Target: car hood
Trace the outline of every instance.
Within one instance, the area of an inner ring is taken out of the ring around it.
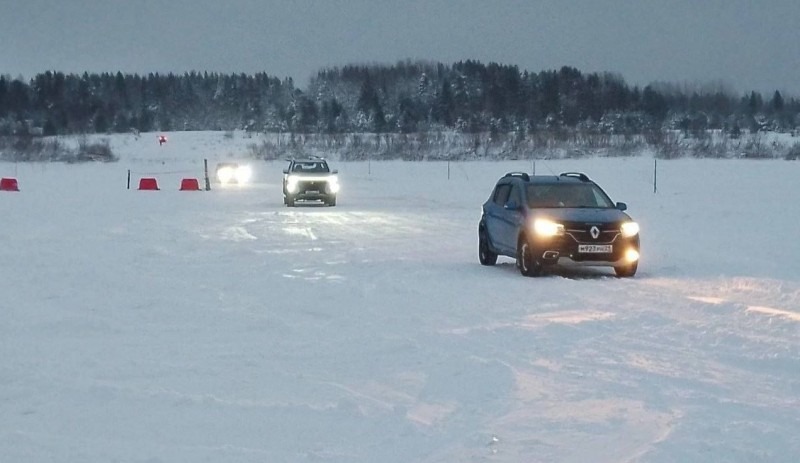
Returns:
[[[541,217],[563,222],[578,222],[595,223],[599,224],[604,223],[617,223],[630,220],[630,216],[621,210],[612,208],[547,208],[533,211],[533,216],[538,218]]]

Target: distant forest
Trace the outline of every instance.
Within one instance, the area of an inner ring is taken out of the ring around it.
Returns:
[[[754,92],[736,95],[720,86],[657,84],[641,87],[628,85],[621,76],[609,73],[585,73],[571,67],[533,73],[514,66],[468,60],[450,65],[415,61],[399,62],[393,65],[351,65],[320,70],[303,90],[290,79],[281,79],[262,72],[254,75],[189,72],[182,74],[68,74],[46,71],[27,82],[0,75],[0,135],[45,135],[198,130],[243,130],[268,133],[329,134],[361,133],[396,134],[441,132],[527,134],[542,132],[554,133],[645,134],[670,129],[692,134],[718,129],[735,138],[741,131],[791,131],[800,125],[800,100],[777,92],[767,95]]]

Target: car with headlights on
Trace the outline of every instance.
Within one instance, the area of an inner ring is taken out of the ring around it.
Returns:
[[[235,162],[222,162],[217,164],[215,171],[215,175],[218,182],[223,185],[232,184],[246,184],[250,179],[253,173],[249,165],[241,165]]]
[[[313,201],[320,202],[327,206],[335,206],[339,189],[338,170],[331,170],[326,160],[319,157],[310,157],[306,159],[289,159],[289,166],[283,170],[283,190],[284,204],[289,207],[294,207],[297,202],[309,202]]]
[[[498,180],[489,198],[482,206],[482,212],[478,227],[478,255],[481,265],[494,265],[500,255],[514,258],[518,269],[524,276],[539,276],[550,268],[578,266],[612,267],[618,277],[633,277],[637,272],[640,254],[639,225],[626,213],[627,205],[621,202],[614,203],[602,188],[582,172],[567,172],[556,175],[532,175],[522,172],[509,172]]]

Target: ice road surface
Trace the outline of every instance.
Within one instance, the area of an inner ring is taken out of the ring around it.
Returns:
[[[599,182],[615,201],[624,201],[642,229],[642,263],[635,279],[618,279],[604,268],[524,279],[506,257],[490,268],[478,264],[476,230],[481,204],[503,172],[534,169],[530,161],[450,163],[436,162],[337,162],[342,188],[337,207],[284,207],[281,198],[281,162],[253,162],[253,184],[198,192],[177,191],[182,177],[202,178],[202,160],[246,159],[246,140],[217,133],[176,133],[160,148],[154,134],[112,136],[111,142],[121,161],[108,164],[0,164],[0,176],[18,178],[21,192],[0,194],[0,462],[664,462],[796,462],[800,460],[800,163],[783,161],[681,160],[658,162],[658,193],[654,195],[652,158],[536,161],[537,174],[581,170]],[[136,182],[143,176],[157,177],[161,191],[136,191]],[[132,171],[132,190],[126,190],[127,169]]]

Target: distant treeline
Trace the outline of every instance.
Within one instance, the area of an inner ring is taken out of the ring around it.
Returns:
[[[621,76],[609,73],[584,73],[571,67],[533,73],[514,66],[468,60],[450,65],[409,60],[392,65],[351,65],[320,70],[305,89],[296,88],[293,81],[258,73],[253,75],[188,72],[183,74],[68,74],[46,71],[27,82],[0,75],[0,135],[54,135],[59,134],[242,129],[251,131],[308,134],[366,133],[421,133],[451,130],[467,133],[514,133],[521,134],[571,132],[610,134],[641,134],[668,129],[700,134],[715,128],[736,137],[742,130],[788,131],[800,126],[800,99],[783,97],[778,91],[766,96],[754,91],[739,96],[719,85],[652,84],[643,88],[628,85]]]

